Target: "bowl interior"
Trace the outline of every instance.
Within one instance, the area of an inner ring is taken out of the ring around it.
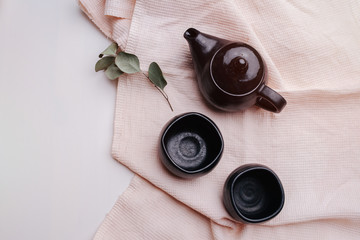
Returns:
[[[189,114],[181,117],[170,124],[168,128],[165,132],[162,141],[165,150],[171,161],[180,169],[187,172],[191,172],[203,170],[210,166],[218,158],[222,151],[223,145],[222,138],[216,126],[210,119],[198,114]]]
[[[235,180],[232,191],[233,193],[233,199],[235,207],[242,217],[251,222],[257,222],[264,221],[273,217],[281,210],[284,202],[283,190],[278,178],[271,172],[265,169],[252,169],[243,173]]]

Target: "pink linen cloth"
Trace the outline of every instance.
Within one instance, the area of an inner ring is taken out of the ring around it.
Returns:
[[[130,187],[119,199],[100,227],[94,239],[266,239],[315,239],[320,237],[328,239],[360,239],[360,19],[360,3],[356,1],[245,1],[235,0],[213,1],[174,1],[80,0],[81,8],[108,37],[118,42],[122,49],[139,57],[142,70],[146,71],[150,62],[155,61],[159,63],[168,82],[166,89],[175,111],[171,112],[165,100],[142,74],[119,77],[114,126],[113,157],[140,176],[135,177]],[[199,93],[187,43],[182,35],[188,27],[194,27],[203,32],[230,40],[246,42],[255,47],[265,59],[269,72],[268,85],[284,96],[289,103],[279,115],[254,107],[243,112],[231,113],[220,112],[208,107]],[[191,111],[200,112],[210,117],[220,127],[225,143],[224,154],[217,167],[206,176],[191,180],[179,179],[167,172],[157,157],[159,134],[165,123],[175,115]],[[246,225],[233,221],[224,208],[222,202],[222,188],[227,177],[235,168],[246,163],[260,163],[272,168],[279,176],[284,186],[286,198],[284,208],[278,216],[267,222],[256,225]]]

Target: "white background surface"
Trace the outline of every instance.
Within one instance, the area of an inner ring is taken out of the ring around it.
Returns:
[[[95,73],[94,68],[98,54],[111,43],[80,10],[75,0],[0,0],[0,240],[53,239],[79,240],[92,238],[98,227],[117,199],[129,184],[132,173],[111,158],[111,147],[116,89],[116,83],[107,80],[103,72]]]

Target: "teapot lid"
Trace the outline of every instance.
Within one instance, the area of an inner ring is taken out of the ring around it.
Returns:
[[[218,50],[213,57],[210,64],[210,72],[213,79],[218,86],[225,92],[236,95],[242,95],[251,92],[259,86],[264,79],[265,69],[264,63],[259,53],[252,47],[244,43],[237,42],[228,44]]]

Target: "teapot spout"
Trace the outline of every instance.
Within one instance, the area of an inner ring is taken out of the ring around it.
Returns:
[[[193,28],[189,28],[189,29],[185,31],[184,36],[188,43],[193,60],[195,70],[198,76],[203,72],[207,64],[211,61],[212,57],[216,52],[218,50],[223,46],[229,42],[229,41],[206,34],[199,31]]]
[[[197,39],[196,38],[200,32],[197,30],[193,28],[189,28],[189,29],[185,31],[184,36],[185,39],[189,42],[195,40],[193,39]]]

